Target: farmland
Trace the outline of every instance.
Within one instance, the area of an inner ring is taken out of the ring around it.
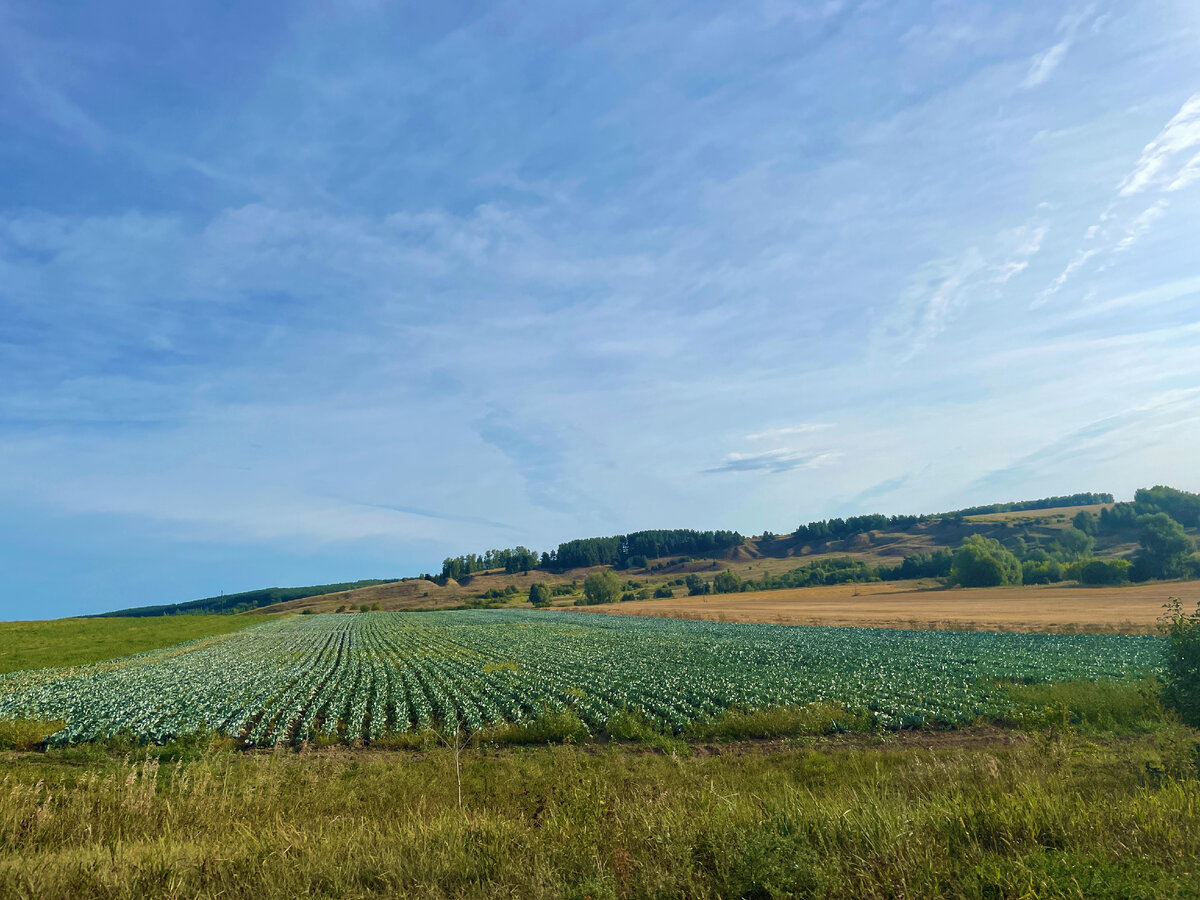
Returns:
[[[579,612],[773,624],[1012,631],[1153,633],[1167,598],[1177,595],[1190,607],[1200,601],[1200,580],[1100,588],[1075,585],[1016,586],[992,588],[930,590],[912,582],[850,584],[721,595],[683,596],[661,600],[635,601],[612,606],[581,607]]]
[[[634,714],[671,733],[727,711],[831,703],[846,709],[850,717],[883,728],[962,725],[1013,713],[1013,703],[1004,683],[1141,678],[1161,664],[1160,641],[1152,637],[993,634],[740,625],[677,620],[571,616],[560,612],[467,611],[444,613],[391,613],[295,617],[263,623],[226,637],[77,668],[16,673],[0,680],[0,717],[66,722],[51,743],[73,743],[121,735],[161,742],[200,732],[224,734],[256,746],[303,743],[321,739],[370,743],[398,733],[438,728],[449,733],[533,722],[549,714],[570,714],[593,732],[606,730],[615,717]]]

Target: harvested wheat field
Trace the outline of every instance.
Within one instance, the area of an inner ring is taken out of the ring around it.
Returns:
[[[722,595],[691,596],[576,609],[598,613],[776,624],[832,625],[904,628],[1009,631],[1151,633],[1168,597],[1180,597],[1189,609],[1200,600],[1200,581],[1150,583],[1120,587],[1091,588],[1079,584],[966,589],[922,589],[912,582],[854,584]]]

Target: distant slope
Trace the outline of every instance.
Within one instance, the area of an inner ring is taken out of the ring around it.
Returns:
[[[98,617],[141,617],[186,614],[212,614],[245,612],[274,604],[379,585],[393,583],[396,579],[367,579],[353,582],[288,588],[275,587],[200,599],[181,603],[139,607],[105,613]]]
[[[331,612],[521,605],[535,580],[553,588],[555,605],[571,604],[581,597],[582,581],[593,571],[612,569],[622,578],[622,599],[641,599],[661,588],[675,594],[698,587],[726,569],[743,581],[743,590],[797,588],[819,576],[827,582],[946,576],[950,553],[971,533],[998,540],[1022,561],[1044,562],[1054,554],[1069,562],[1058,541],[1083,512],[1082,525],[1094,539],[1086,552],[1097,558],[1131,558],[1137,550],[1136,519],[1146,512],[1167,511],[1193,533],[1200,528],[1200,495],[1160,486],[1137,491],[1134,502],[1116,503],[1110,493],[1088,492],[970,507],[938,514],[902,515],[867,514],[809,522],[786,534],[765,533],[751,538],[737,532],[661,529],[567,541],[542,554],[522,546],[444,559],[441,573],[391,580],[375,580],[297,588],[273,588],[171,605],[140,607],[106,615],[153,616],[187,612],[234,613],[261,609],[272,613]]]

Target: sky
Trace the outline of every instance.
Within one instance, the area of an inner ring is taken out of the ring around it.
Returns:
[[[1154,483],[1200,488],[1200,6],[1192,0],[1074,3],[845,0],[705,2],[188,3],[0,1],[0,619],[47,618],[245,590],[437,571],[445,555],[661,527],[732,528],[750,535],[836,514],[921,512],[1094,489],[1124,496]]]

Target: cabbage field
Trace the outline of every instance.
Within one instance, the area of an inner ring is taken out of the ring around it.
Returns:
[[[393,733],[431,728],[454,732],[535,719],[548,711],[572,710],[595,732],[623,709],[639,713],[674,731],[723,711],[831,701],[872,717],[883,728],[965,724],[1012,711],[1003,682],[1042,682],[1081,679],[1135,679],[1161,665],[1160,639],[1146,636],[1009,634],[736,624],[536,611],[501,610],[303,616],[274,620],[228,635],[86,666],[18,672],[0,677],[0,718],[29,717],[68,723],[51,740],[69,744],[123,733],[158,742],[201,731],[224,733],[256,746],[299,743],[319,736],[366,744]]]

